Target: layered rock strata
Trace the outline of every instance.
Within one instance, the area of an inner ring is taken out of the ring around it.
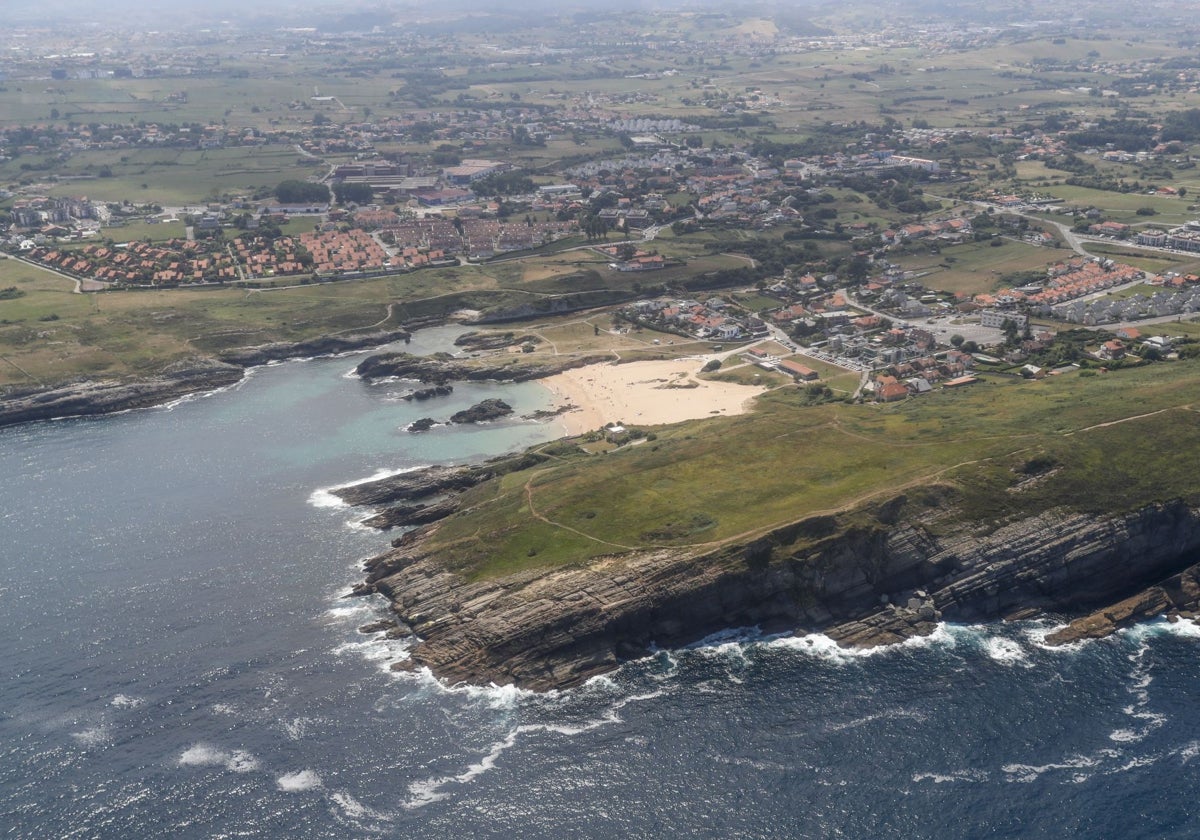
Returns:
[[[1094,609],[1162,580],[1159,591],[1112,615],[1106,627],[1119,627],[1125,616],[1153,615],[1196,607],[1198,571],[1187,568],[1200,546],[1200,512],[1175,501],[1108,518],[1056,511],[1008,525],[984,536],[936,533],[928,523],[900,521],[847,526],[833,516],[795,522],[747,545],[729,545],[700,554],[684,549],[658,549],[617,554],[578,566],[533,570],[485,580],[467,578],[425,548],[432,524],[366,564],[367,581],[355,589],[360,594],[379,592],[391,600],[396,618],[420,639],[401,668],[426,666],[448,682],[512,683],[535,690],[576,685],[656,646],[680,646],[730,627],[758,626],[768,631],[824,632],[844,645],[860,647],[888,644],[931,631],[941,619],[972,622]]]
[[[427,384],[439,384],[460,380],[476,381],[487,380],[511,382],[522,382],[548,377],[566,370],[614,360],[609,354],[595,354],[567,357],[557,357],[551,360],[534,362],[519,359],[470,363],[442,355],[422,356],[397,352],[370,355],[356,367],[356,374],[367,380],[390,378],[412,379]]]
[[[242,367],[209,359],[197,358],[182,361],[170,366],[157,376],[132,382],[106,381],[85,381],[56,388],[9,396],[0,401],[0,426],[65,417],[99,415],[163,404],[193,393],[226,387],[239,382],[245,373]]]

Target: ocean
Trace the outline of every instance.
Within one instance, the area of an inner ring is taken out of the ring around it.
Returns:
[[[492,838],[983,838],[1192,838],[1200,835],[1200,673],[1196,625],[1156,623],[1060,650],[1040,644],[1053,622],[941,627],[932,637],[868,654],[843,652],[822,636],[768,637],[744,627],[681,651],[661,651],[574,690],[537,694],[499,687],[446,687],[428,675],[390,672],[405,643],[360,635],[356,627],[388,613],[383,599],[344,600],[364,558],[385,549],[389,537],[356,524],[365,513],[337,505],[327,488],[387,471],[476,460],[557,437],[559,423],[516,420],[409,435],[401,428],[421,415],[442,418],[487,396],[503,396],[521,415],[552,405],[540,385],[461,384],[450,397],[412,405],[398,399],[406,383],[365,384],[348,374],[361,356],[294,361],[255,369],[240,386],[155,409],[0,429],[0,617],[0,829],[10,838]],[[453,328],[418,332],[411,351],[452,350]]]

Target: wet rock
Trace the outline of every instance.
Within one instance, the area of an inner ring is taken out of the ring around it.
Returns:
[[[364,634],[370,634],[384,632],[388,631],[397,627],[398,622],[394,619],[383,619],[372,622],[362,625],[358,628],[358,632]]]
[[[219,355],[220,360],[243,366],[260,365],[284,359],[337,354],[373,347],[411,338],[411,332],[405,328],[330,336],[324,336],[297,342],[279,342],[222,351]]]
[[[418,389],[403,395],[401,398],[406,401],[423,401],[442,396],[447,396],[453,393],[453,386],[447,384],[443,385],[436,385],[428,388]]]
[[[402,505],[389,508],[372,517],[364,520],[363,524],[373,528],[384,529],[400,526],[420,525],[435,522],[459,510],[460,502],[454,498],[448,498],[432,504]]]
[[[199,357],[180,361],[167,367],[158,376],[132,382],[102,381],[87,381],[56,388],[9,396],[0,399],[0,426],[31,421],[64,417],[97,415],[157,405],[194,393],[225,387],[237,383],[244,375],[243,367],[206,358]]]
[[[455,424],[469,424],[492,421],[513,414],[513,408],[503,400],[496,398],[488,398],[469,408],[455,413],[450,418],[449,422]]]

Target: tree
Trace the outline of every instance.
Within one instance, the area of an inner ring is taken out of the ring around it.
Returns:
[[[953,334],[949,340],[949,342],[953,347],[957,348],[961,348],[965,342],[965,338],[960,334]]]
[[[1011,319],[1005,318],[1001,325],[1001,330],[1004,334],[1005,338],[1005,345],[1011,346],[1016,344],[1019,332],[1019,328],[1016,322]]]
[[[344,182],[338,182],[334,187],[334,193],[339,203],[346,204],[350,203],[365,204],[370,202],[373,197],[373,191],[370,184],[354,182],[350,183]]]
[[[275,196],[283,204],[327,203],[330,198],[329,190],[326,185],[293,179],[289,179],[279,183],[275,189]]]

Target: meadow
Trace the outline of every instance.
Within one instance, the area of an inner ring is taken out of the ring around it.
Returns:
[[[463,511],[443,521],[431,539],[430,548],[473,576],[501,575],[521,569],[578,562],[635,548],[672,547],[700,554],[730,542],[745,543],[780,525],[813,516],[840,515],[905,494],[919,500],[940,486],[939,504],[948,497],[971,528],[987,530],[1013,518],[1057,506],[1096,512],[1129,509],[1155,500],[1200,498],[1191,470],[1171,453],[1200,443],[1200,425],[1193,405],[1200,395],[1195,361],[1156,365],[1099,376],[1062,375],[1039,381],[987,376],[977,385],[886,405],[833,403],[805,406],[803,388],[784,386],[757,398],[757,409],[748,415],[642,429],[654,439],[596,456],[555,443],[554,458],[468,491]],[[1057,469],[1037,482],[1023,484],[1031,464],[1049,463]]]

